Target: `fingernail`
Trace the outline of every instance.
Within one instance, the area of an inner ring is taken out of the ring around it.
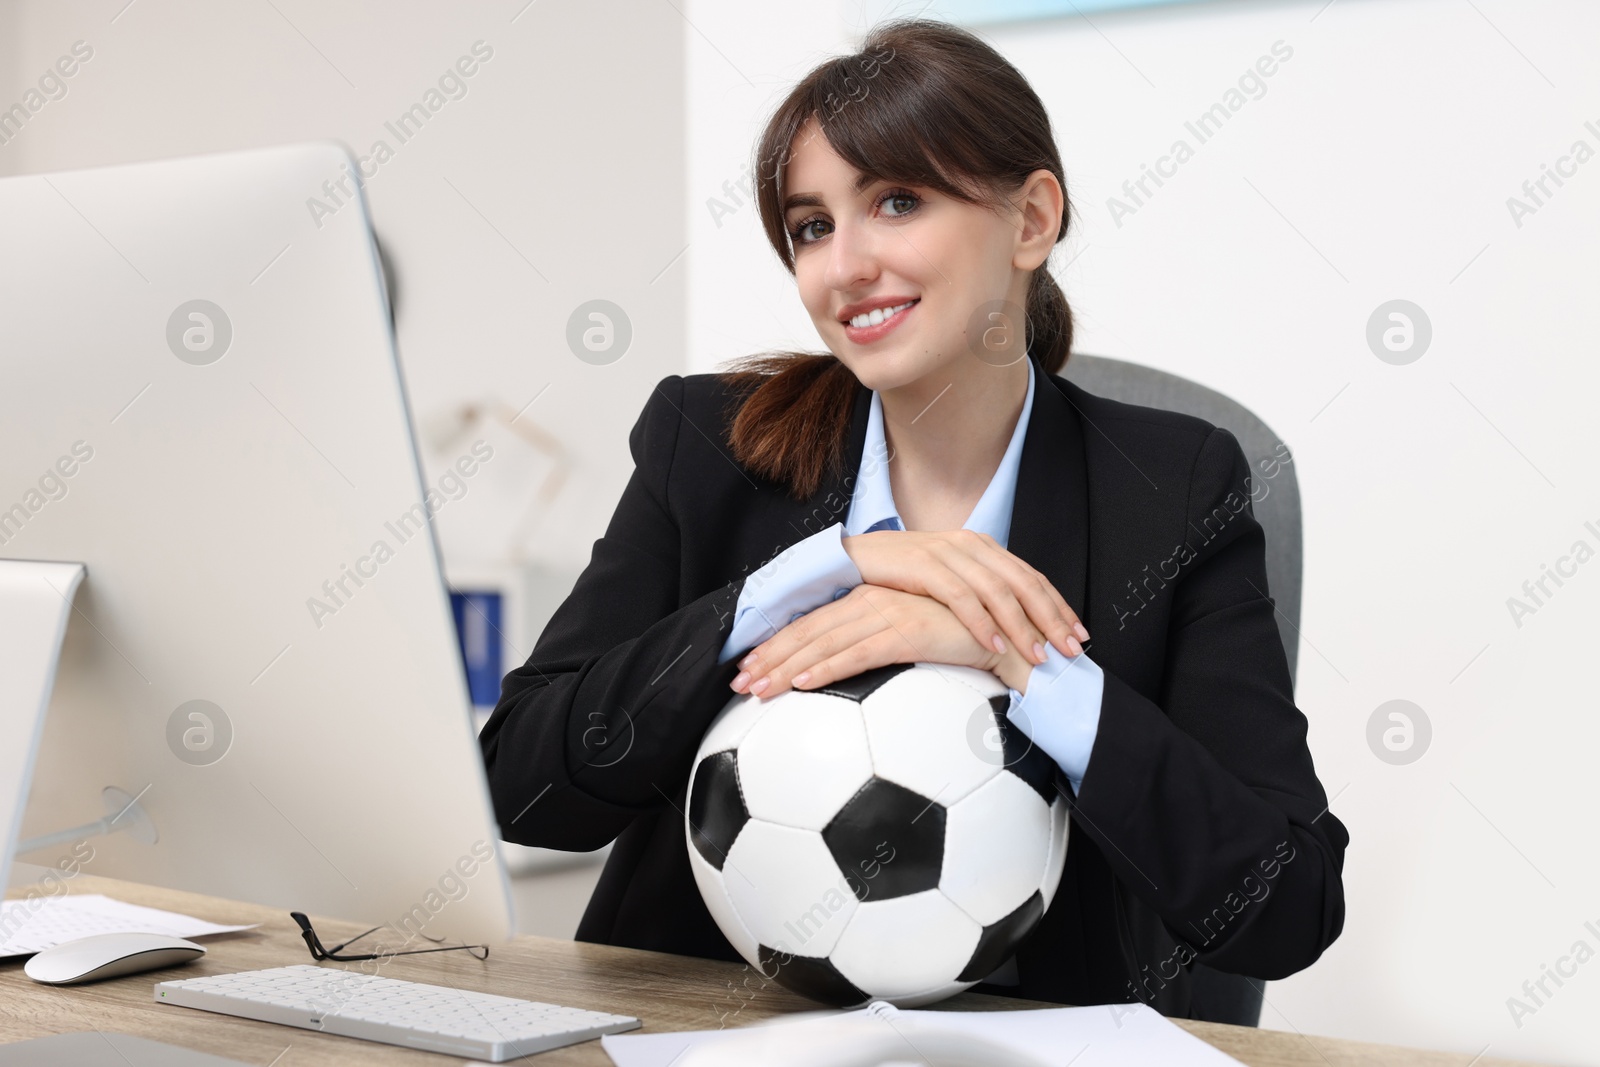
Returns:
[[[992,636],[992,644],[996,651],[1003,654],[1006,650],[1006,646],[1003,639],[1000,635],[996,634]]]
[[[1076,638],[1069,638],[1067,644],[1073,656],[1081,655],[1083,651],[1081,644]]]
[[[748,654],[740,661],[739,666],[742,668],[746,668],[752,665],[756,658],[756,655],[753,651]]]
[[[804,684],[810,677],[809,671],[803,671],[794,678],[791,684],[796,687]]]
[[[770,681],[770,677],[764,677],[750,687],[750,692],[758,695],[768,688]]]
[[[1035,642],[1033,646],[1035,656],[1040,663],[1044,662],[1046,658],[1046,651],[1042,644]]]
[[[750,675],[748,671],[743,671],[734,678],[730,684],[731,688],[737,691],[749,681]]]
[[[1074,629],[1078,637],[1082,641],[1087,641],[1089,638],[1089,634],[1082,623],[1080,622],[1074,624]]]

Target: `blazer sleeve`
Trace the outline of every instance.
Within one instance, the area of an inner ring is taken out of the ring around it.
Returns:
[[[1331,812],[1307,745],[1307,720],[1293,702],[1292,683],[1266,583],[1264,534],[1250,507],[1249,466],[1233,434],[1216,427],[1201,447],[1190,482],[1185,543],[1192,551],[1179,556],[1159,699],[1152,700],[1106,669],[1100,723],[1074,809],[1077,826],[1098,844],[1123,884],[1157,912],[1172,935],[1193,948],[1199,961],[1224,971],[1270,981],[1309,967],[1338,936],[1345,920],[1341,869],[1349,833]]]
[[[680,604],[680,532],[666,498],[682,420],[683,380],[674,374],[660,381],[628,437],[635,466],[603,537],[595,542],[589,564],[546,626],[525,664],[504,677],[498,704],[479,735],[491,797],[503,838],[517,843],[574,851],[592,851],[615,839],[640,813],[665,805],[687,779],[693,755],[711,720],[735,694],[727,687],[738,667],[716,659],[730,631],[744,576]]]
[[[842,546],[843,526],[842,521],[810,535],[781,552],[746,580],[737,603],[732,630],[718,660],[723,663],[768,639],[797,618],[846,594],[863,580],[858,568]]]

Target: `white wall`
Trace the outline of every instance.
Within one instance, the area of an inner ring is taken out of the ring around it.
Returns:
[[[992,27],[981,32],[1030,79],[1052,114],[1079,226],[1053,262],[1082,324],[1078,351],[1129,359],[1182,374],[1232,395],[1261,415],[1293,448],[1305,506],[1305,593],[1298,693],[1319,774],[1352,836],[1344,874],[1348,905],[1345,933],[1311,970],[1269,987],[1262,1025],[1284,1029],[1566,1063],[1600,1060],[1600,962],[1587,963],[1517,1027],[1505,1002],[1582,939],[1600,952],[1600,862],[1591,843],[1593,762],[1600,743],[1590,666],[1600,599],[1600,561],[1587,564],[1518,628],[1505,602],[1581,539],[1600,551],[1600,495],[1591,412],[1598,389],[1594,238],[1600,223],[1600,160],[1588,162],[1518,227],[1505,202],[1581,139],[1600,151],[1600,7],[1577,0],[1369,0],[1235,1]],[[705,203],[741,173],[764,119],[793,83],[824,55],[854,50],[853,33],[883,12],[916,13],[919,3],[810,5],[757,21],[735,0],[694,0],[687,12],[704,35],[689,36],[689,361],[696,371],[763,347],[822,348],[750,205],[716,225]],[[1434,325],[1430,350],[1409,366],[1381,363],[1364,340],[1369,314],[1395,297],[1420,304]],[[1418,703],[1435,731],[1427,755],[1406,767],[1381,763],[1365,740],[1369,716],[1394,697]],[[1280,39],[1294,52],[1204,145],[1184,129]],[[1106,203],[1182,136],[1195,154],[1119,227]]]
[[[496,399],[517,410],[539,395],[517,424],[542,428],[568,451],[568,485],[527,535],[525,554],[570,581],[603,530],[631,469],[626,436],[658,379],[684,369],[683,138],[681,18],[670,6],[621,0],[605,3],[427,3],[164,0],[0,1],[0,107],[10,106],[75,41],[84,40],[94,53],[67,82],[68,94],[43,106],[0,151],[0,174],[30,173],[319,138],[337,138],[364,155],[382,138],[395,153],[365,185],[376,229],[398,268],[398,341],[413,409],[424,426],[446,417],[464,403]],[[533,499],[552,462],[509,436],[495,458],[500,500],[467,501],[439,517],[445,546],[473,558],[492,554]],[[634,326],[631,348],[617,363],[596,367],[575,358],[564,339],[567,317],[582,301],[607,298],[623,308]],[[402,143],[385,128],[479,40],[494,53],[408,142]]]

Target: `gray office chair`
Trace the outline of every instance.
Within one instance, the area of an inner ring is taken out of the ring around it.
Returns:
[[[1213,390],[1176,375],[1116,359],[1075,354],[1069,358],[1061,375],[1092,393],[1125,402],[1192,414],[1234,433],[1255,475],[1259,476],[1258,460],[1276,455],[1281,439],[1258,417],[1237,402]],[[1273,478],[1271,491],[1252,507],[1265,533],[1268,590],[1278,608],[1277,621],[1287,656],[1292,684],[1296,675],[1302,576],[1302,531],[1300,498],[1293,463],[1281,466]],[[1192,1018],[1239,1025],[1258,1026],[1265,982],[1222,972],[1197,963],[1192,965],[1193,991]]]

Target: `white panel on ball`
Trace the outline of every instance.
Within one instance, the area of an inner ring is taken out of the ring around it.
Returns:
[[[909,671],[894,677],[867,699],[862,710],[876,774],[947,806],[953,804],[998,773],[1003,758],[982,748],[982,738],[994,719],[988,698],[1008,691],[992,674],[967,668],[929,664],[934,669]]]
[[[820,831],[846,801],[858,791],[872,775],[872,766],[859,704],[827,694],[792,691],[771,702],[740,744],[737,758],[742,796],[751,817],[795,828]]]
[[[714,722],[702,741],[701,751],[707,753],[729,750],[737,747],[748,733],[750,729],[765,713],[758,698],[747,696],[732,699]]]
[[[719,928],[736,951],[753,964],[758,962],[758,946],[756,940],[737,913],[726,890],[724,878],[691,844],[687,852],[694,877],[708,910]]]
[[[946,812],[946,837],[940,888],[978,923],[989,926],[1012,912],[1040,888],[1051,850],[1051,809],[1031,786],[1011,773],[997,775]]]
[[[736,913],[750,933],[763,945],[801,956],[823,957],[829,954],[859,904],[819,833],[751,819],[741,830],[725,861],[721,877]]]
[[[952,992],[968,984],[954,982],[972,956],[983,928],[936,888],[906,896],[862,903],[831,955],[832,963],[856,986],[880,998],[903,997],[929,990],[930,979],[948,978]]]

